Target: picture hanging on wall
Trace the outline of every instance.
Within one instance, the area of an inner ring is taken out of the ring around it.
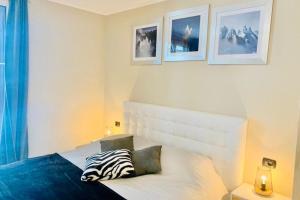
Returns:
[[[133,30],[133,51],[132,58],[133,64],[161,64],[162,44],[162,20],[160,20],[160,22],[134,27]]]
[[[205,60],[206,56],[207,37],[208,21],[208,17],[209,5],[204,5],[206,6],[199,7],[176,11],[168,13],[165,17],[165,32],[164,57],[165,61],[177,61],[200,60]]]
[[[261,0],[253,2],[231,6],[220,7],[213,9],[210,45],[209,60],[209,64],[266,64],[267,60],[269,40],[271,21],[273,0]]]

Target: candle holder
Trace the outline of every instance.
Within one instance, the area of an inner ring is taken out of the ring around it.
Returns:
[[[267,167],[258,167],[257,170],[255,182],[254,187],[254,191],[258,194],[264,196],[271,196],[273,192],[272,180],[272,176],[271,169]]]

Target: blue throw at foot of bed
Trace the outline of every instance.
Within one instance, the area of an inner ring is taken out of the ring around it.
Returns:
[[[82,173],[82,170],[57,154],[53,154],[45,156],[14,163],[8,165],[0,166],[0,199],[3,200],[95,200],[122,200],[125,199],[111,189],[100,183],[93,184],[89,183],[81,182],[80,178]]]

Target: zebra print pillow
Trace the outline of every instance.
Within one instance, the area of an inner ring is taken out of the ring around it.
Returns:
[[[91,156],[87,158],[86,163],[85,171],[83,173],[81,177],[81,181],[88,182],[92,182],[104,180],[108,180],[112,179],[129,177],[134,176],[135,172],[132,162],[132,156],[130,151],[126,149],[122,149],[120,150],[116,150],[99,153]]]

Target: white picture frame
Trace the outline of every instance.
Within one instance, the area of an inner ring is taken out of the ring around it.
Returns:
[[[273,2],[274,0],[258,0],[252,2],[220,7],[212,9],[212,15],[210,37],[209,57],[208,64],[267,64],[268,56],[269,39],[270,35]]]
[[[141,65],[139,64],[146,65],[158,65],[162,63],[162,26],[163,20],[161,19],[153,23],[133,27],[133,32],[132,53],[132,63],[134,64]],[[153,31],[156,32],[156,36],[154,36]],[[157,40],[154,43],[153,40]]]
[[[207,39],[208,25],[208,21],[209,5],[204,5],[204,6],[192,8],[170,12],[165,15],[165,24],[164,59],[166,61],[190,61],[205,60],[206,58]],[[190,34],[190,37],[185,36]]]

